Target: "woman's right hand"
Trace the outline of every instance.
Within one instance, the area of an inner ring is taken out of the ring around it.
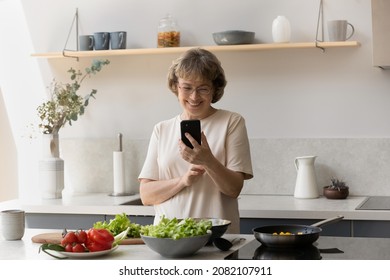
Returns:
[[[201,176],[205,173],[205,169],[200,165],[191,165],[189,169],[186,174],[183,175],[181,179],[182,183],[187,187],[192,185],[197,181],[199,180]]]

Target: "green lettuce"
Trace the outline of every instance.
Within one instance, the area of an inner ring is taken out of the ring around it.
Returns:
[[[148,225],[142,226],[141,233],[143,235],[161,238],[168,238],[177,239],[196,236],[204,235],[208,233],[212,226],[212,222],[209,220],[199,220],[191,218],[182,219],[180,220],[176,218],[169,219],[163,216],[160,221],[157,225]]]
[[[126,230],[129,228],[127,235],[128,238],[138,238],[140,237],[141,225],[134,223],[133,224],[125,213],[121,213],[123,214],[117,214],[114,219],[110,219],[110,221],[109,222],[105,221],[99,221],[95,223],[94,223],[93,227],[98,229],[101,228],[109,230],[114,236],[115,236]]]

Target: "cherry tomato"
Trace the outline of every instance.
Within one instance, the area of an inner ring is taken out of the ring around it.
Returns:
[[[66,246],[68,244],[77,243],[77,237],[75,233],[75,232],[70,231],[66,233],[66,234],[61,241],[61,245]]]
[[[85,252],[85,247],[81,244],[80,243],[76,243],[72,248],[72,252]]]
[[[73,252],[73,248],[72,243],[71,245],[70,243],[65,246],[65,251],[68,252]]]
[[[76,232],[77,240],[78,243],[85,243],[87,240],[87,234],[84,230],[80,230]]]

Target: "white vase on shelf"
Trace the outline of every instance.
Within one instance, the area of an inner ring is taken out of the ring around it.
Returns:
[[[39,185],[41,189],[41,195],[43,199],[55,199],[62,198],[62,192],[64,188],[64,160],[60,158],[59,153],[59,138],[58,134],[43,134],[42,139],[42,157],[39,161]]]
[[[291,28],[289,20],[284,16],[278,16],[273,20],[272,27],[272,33],[273,41],[276,43],[286,43],[290,42],[291,36]]]

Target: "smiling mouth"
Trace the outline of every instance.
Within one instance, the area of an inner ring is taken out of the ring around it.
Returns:
[[[196,103],[188,101],[188,104],[192,107],[197,107],[202,103],[200,102],[196,102]]]

